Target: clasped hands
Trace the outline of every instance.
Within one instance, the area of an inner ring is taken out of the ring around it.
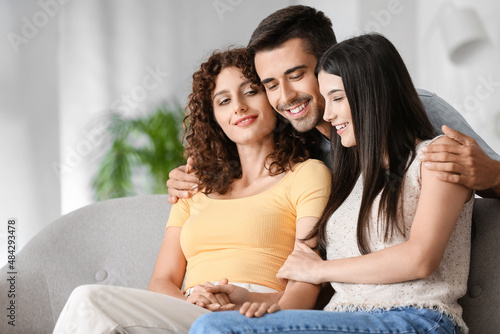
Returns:
[[[254,298],[256,294],[253,294],[246,289],[232,284],[228,284],[228,279],[222,278],[217,286],[209,282],[195,286],[192,292],[187,299],[188,302],[207,309],[211,311],[220,311],[239,310],[240,313],[248,317],[260,317],[267,313],[273,313],[280,310],[280,306],[276,302],[268,300],[262,301],[263,298]],[[296,242],[295,250],[289,256],[282,267],[278,272],[276,276],[280,281],[285,283],[289,280],[306,282],[314,284],[321,284],[317,277],[314,275],[315,271],[311,269],[313,265],[324,261],[310,247],[301,242]],[[252,299],[261,299],[257,301]]]
[[[207,309],[211,311],[221,311],[238,310],[239,308],[240,313],[250,318],[253,317],[260,317],[267,313],[273,313],[281,309],[274,303],[250,301],[251,297],[251,293],[246,289],[235,285],[229,284],[227,278],[222,278],[217,286],[209,282],[195,286],[192,292],[187,299],[188,302]]]
[[[188,302],[207,309],[211,311],[219,311],[232,310],[235,308],[235,304],[231,303],[231,302],[227,294],[222,292],[218,293],[209,291],[209,289],[216,286],[209,282],[202,284],[196,285],[191,293],[187,298]],[[225,285],[229,284],[227,279],[223,279],[218,284]]]

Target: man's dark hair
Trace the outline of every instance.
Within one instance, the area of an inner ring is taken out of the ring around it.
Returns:
[[[330,47],[336,43],[336,38],[332,26],[331,20],[325,16],[323,12],[307,6],[299,5],[286,7],[273,13],[264,19],[255,30],[251,37],[248,46],[249,51],[253,55],[258,52],[276,49],[289,40],[295,38],[299,38],[303,40],[307,49],[306,51],[319,59],[322,54]]]

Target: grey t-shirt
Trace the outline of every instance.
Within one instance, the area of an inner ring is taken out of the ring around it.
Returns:
[[[478,144],[485,152],[488,156],[495,160],[500,160],[500,156],[488,146],[484,140],[473,130],[462,115],[449,104],[441,98],[435,94],[422,89],[417,89],[421,101],[428,115],[429,119],[435,130],[436,135],[443,134],[441,129],[442,125],[446,125],[462,133],[475,139]],[[322,156],[321,159],[330,169],[331,167],[332,158],[330,155],[330,143],[328,139],[323,137],[324,139],[321,145]]]
[[[488,145],[471,127],[460,113],[444,100],[435,94],[421,89],[417,89],[419,96],[437,135],[442,133],[441,129],[442,125],[446,125],[453,129],[457,130],[468,136],[474,138],[478,144],[485,152],[488,156],[495,160],[500,160],[500,156],[494,151]]]

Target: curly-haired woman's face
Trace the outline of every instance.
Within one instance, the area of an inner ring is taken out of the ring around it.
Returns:
[[[276,125],[277,120],[275,112],[269,103],[266,95],[262,88],[251,84],[249,80],[244,77],[239,69],[235,67],[227,67],[222,70],[215,82],[215,88],[212,96],[212,100],[215,118],[222,129],[229,138],[237,144],[246,144],[253,143],[272,138],[272,132]]]

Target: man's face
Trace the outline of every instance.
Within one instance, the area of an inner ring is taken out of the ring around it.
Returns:
[[[315,56],[306,52],[306,49],[301,39],[295,38],[286,42],[279,47],[270,51],[262,51],[255,54],[255,64],[256,70],[266,91],[270,104],[299,131],[303,132],[308,131],[315,127],[328,137],[331,125],[323,120],[324,106],[324,100],[319,91],[319,85],[314,73],[317,60]]]

